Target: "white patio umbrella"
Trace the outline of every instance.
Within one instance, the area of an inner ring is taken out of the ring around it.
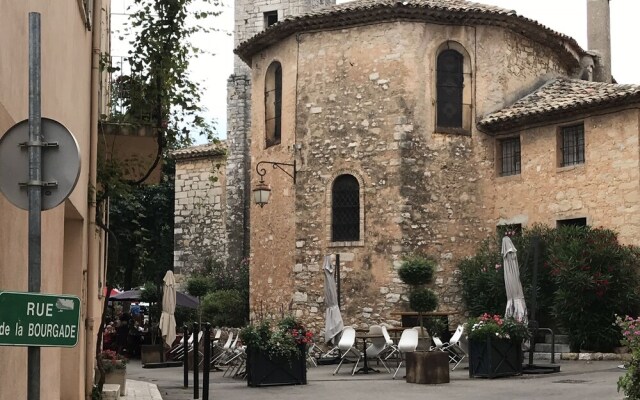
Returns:
[[[164,340],[167,345],[171,346],[176,337],[175,331],[176,327],[176,323],[174,315],[176,304],[176,296],[175,279],[172,271],[168,270],[163,279],[164,282],[162,304],[162,312],[159,325]]]
[[[517,251],[510,238],[506,235],[502,241],[502,250],[504,269],[505,286],[507,298],[507,304],[505,314],[506,319],[511,317],[524,323],[527,323],[527,311],[522,287],[519,275],[519,270],[517,258]]]
[[[344,326],[340,310],[338,304],[337,290],[334,278],[334,269],[331,263],[331,256],[325,256],[324,259],[323,269],[325,277],[325,304],[326,308],[325,317],[325,342],[331,341],[338,333],[342,332]]]

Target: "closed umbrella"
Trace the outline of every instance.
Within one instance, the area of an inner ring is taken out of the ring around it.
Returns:
[[[176,298],[175,279],[172,271],[168,270],[163,279],[164,282],[162,304],[162,312],[159,325],[164,340],[167,345],[171,346],[176,336],[175,332],[176,324],[174,315],[176,304]]]
[[[505,317],[512,318],[527,324],[527,311],[519,274],[519,270],[517,258],[517,251],[510,238],[506,235],[502,241],[502,250],[504,269],[505,286],[507,298],[507,304],[505,313]]]
[[[325,317],[325,342],[331,341],[337,334],[341,332],[344,326],[340,310],[338,304],[337,290],[334,278],[334,267],[331,265],[330,256],[324,256],[324,262],[323,269],[325,277],[325,304],[326,308]]]

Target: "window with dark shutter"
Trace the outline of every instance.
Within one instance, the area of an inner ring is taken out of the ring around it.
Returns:
[[[500,175],[503,176],[516,175],[521,173],[521,159],[520,138],[510,138],[506,139],[500,140],[500,152],[501,156],[500,165]]]
[[[265,127],[266,145],[267,147],[281,143],[281,118],[282,96],[282,68],[280,62],[273,62],[267,70],[265,81]]]
[[[360,189],[358,180],[353,175],[341,175],[336,178],[333,184],[332,193],[332,242],[355,241],[360,241]]]
[[[437,62],[437,118],[436,123],[438,127],[451,128],[462,128],[463,124],[463,89],[464,85],[463,63],[464,59],[462,54],[455,50],[448,49],[443,51],[438,55]]]

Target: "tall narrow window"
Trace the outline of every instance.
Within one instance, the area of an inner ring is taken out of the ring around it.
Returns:
[[[437,62],[437,118],[436,123],[438,127],[451,128],[463,128],[463,90],[464,84],[463,63],[464,59],[462,54],[455,50],[448,49],[443,51],[438,55]]]
[[[265,29],[278,22],[278,12],[279,11],[276,10],[272,11],[264,12],[264,27]]]
[[[358,180],[353,175],[340,175],[335,179],[332,189],[332,242],[355,241],[360,241],[360,189]]]
[[[266,145],[267,147],[281,143],[281,116],[282,94],[282,70],[280,62],[273,62],[267,70],[265,81],[265,113]]]
[[[585,163],[584,144],[584,124],[570,126],[561,128],[561,152],[562,156],[561,167]]]
[[[521,173],[521,157],[520,140],[518,136],[517,138],[512,138],[500,140],[500,153],[501,157],[500,164],[500,175],[503,176],[516,175]]]

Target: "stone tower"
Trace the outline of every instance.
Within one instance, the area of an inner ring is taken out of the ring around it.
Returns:
[[[250,68],[235,55],[234,62],[234,73],[228,78],[227,101],[228,113],[227,120],[227,148],[228,153],[226,170],[227,182],[227,219],[226,223],[228,242],[228,264],[235,265],[249,254],[249,211],[251,189],[249,185],[250,145],[250,114],[251,92]],[[325,6],[334,5],[336,0],[235,0],[234,48],[269,26],[288,17],[303,14]]]

